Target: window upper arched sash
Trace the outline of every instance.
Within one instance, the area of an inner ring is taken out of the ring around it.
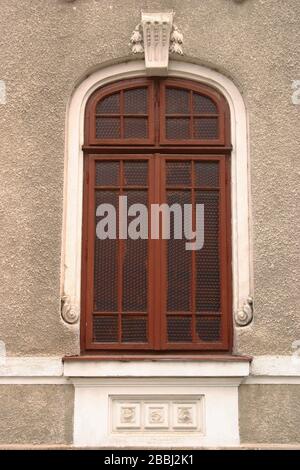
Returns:
[[[178,145],[209,146],[230,145],[229,110],[225,98],[217,91],[211,87],[186,80],[169,78],[165,79],[157,79],[137,78],[137,79],[118,82],[105,86],[95,91],[89,100],[86,109],[85,144],[90,145],[147,145],[174,146]]]

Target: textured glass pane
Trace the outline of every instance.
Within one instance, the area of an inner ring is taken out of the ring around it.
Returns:
[[[100,343],[117,342],[118,340],[118,320],[117,316],[100,316],[98,317],[94,317],[93,322],[93,340]]]
[[[219,256],[219,193],[210,191],[196,191],[196,204],[204,204],[204,247],[196,252],[196,312],[206,311],[220,312],[220,279]]]
[[[168,342],[192,342],[191,324],[191,317],[169,316],[167,316],[167,322]]]
[[[197,186],[218,187],[219,183],[219,166],[218,162],[195,162],[195,181]]]
[[[120,102],[119,93],[118,93],[107,96],[100,101],[99,101],[96,108],[96,113],[99,114],[111,113],[115,114],[119,114],[120,112]]]
[[[196,321],[196,330],[199,340],[204,341],[219,341],[220,337],[221,331],[220,332],[221,322],[220,317],[214,317],[208,318],[210,317],[197,316]]]
[[[190,137],[190,133],[189,129],[190,121],[188,118],[167,118],[166,121],[166,135],[167,139],[174,140],[189,139]]]
[[[167,176],[167,185],[172,185],[191,186],[191,162],[166,162]]]
[[[147,185],[148,181],[148,164],[147,162],[135,161],[126,162],[128,161],[124,162],[124,171],[125,185]]]
[[[128,237],[128,239],[123,241],[124,246],[123,267],[123,311],[132,311],[147,312],[147,269],[148,247],[148,239],[133,239]],[[127,196],[128,207],[135,203],[143,204],[147,207],[147,191],[129,191],[123,194]],[[128,218],[128,226],[137,217],[133,216]],[[139,231],[138,226],[136,231]]]
[[[119,181],[119,163],[117,162],[106,162],[102,161],[100,162],[96,162],[96,185],[103,186],[118,185]]]
[[[100,117],[96,118],[96,138],[99,139],[116,139],[120,138],[120,118],[117,118]]]
[[[96,235],[95,240],[94,271],[94,311],[107,311],[112,312],[117,311],[117,270],[116,266],[117,256],[117,240],[109,239],[101,240]],[[118,196],[117,192],[105,191],[97,191],[95,201],[96,205],[95,209],[95,213],[98,206],[103,203],[108,203],[117,208],[117,200]],[[95,226],[102,219],[99,217],[95,217]]]
[[[166,88],[166,114],[190,114],[189,103],[189,91],[181,89],[173,88]]]
[[[193,110],[195,114],[199,113],[200,114],[209,114],[207,113],[217,114],[218,112],[217,108],[214,102],[208,97],[195,93],[193,93]]]
[[[122,342],[140,342],[144,343],[147,342],[147,317],[138,317],[128,316],[122,315]]]
[[[219,134],[218,129],[218,118],[195,118],[194,121],[194,138],[197,139],[201,139],[205,140],[210,139],[217,139]]]
[[[191,251],[186,250],[186,241],[184,237],[181,239],[174,239],[174,232],[173,215],[171,218],[171,225],[170,240],[167,241],[167,310],[170,312],[190,311],[191,281]],[[187,191],[168,191],[167,196],[167,202],[170,206],[175,203],[180,205],[183,210],[183,204],[187,204],[191,203],[191,194]]]
[[[127,138],[134,138],[136,139],[147,138],[148,134],[148,130],[147,128],[148,122],[147,118],[125,118],[124,121],[124,137]]]
[[[147,88],[139,88],[137,89],[133,89],[124,91],[124,114],[147,114]]]

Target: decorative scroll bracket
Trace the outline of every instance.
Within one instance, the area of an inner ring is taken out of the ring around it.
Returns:
[[[63,296],[61,300],[62,300],[61,309],[61,314],[62,318],[66,323],[70,324],[74,324],[78,322],[79,318],[79,310],[78,306],[74,304],[71,300],[69,296]]]
[[[147,75],[164,76],[168,74],[169,53],[182,55],[183,35],[179,32],[177,27],[173,23],[174,11],[169,12],[164,12],[150,13],[142,12],[141,17],[141,23],[137,25],[131,36],[130,43],[133,54],[144,53],[145,57],[145,64]]]
[[[237,311],[235,315],[235,321],[238,327],[239,326],[247,326],[253,319],[253,301],[252,297],[249,296],[244,304],[242,309]]]

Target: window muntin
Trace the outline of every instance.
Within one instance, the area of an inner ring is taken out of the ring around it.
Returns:
[[[111,144],[111,156],[108,148],[101,150],[101,145],[106,145],[106,141],[99,141],[96,147],[88,123],[92,121],[96,109],[111,115],[111,107],[119,113],[121,97],[126,105],[123,111],[123,124],[126,117],[125,110],[144,116],[142,101],[135,102],[134,94],[126,95],[128,82],[115,84],[114,92],[118,88],[118,98],[111,91],[111,86],[101,89],[87,106],[86,137],[86,165],[88,199],[84,224],[89,227],[84,238],[88,260],[83,271],[83,307],[88,327],[83,329],[86,336],[84,350],[140,350],[151,351],[182,350],[227,350],[230,346],[230,266],[227,259],[230,254],[229,233],[229,203],[227,182],[229,158],[215,143],[216,138],[209,142],[213,146],[206,156],[200,147],[208,144],[206,140],[200,142],[190,139],[185,155],[170,155],[163,134],[163,123],[175,111],[189,121],[188,127],[192,137],[196,119],[208,118],[218,120],[218,131],[224,145],[228,144],[229,127],[228,110],[224,98],[209,88],[184,82],[172,80],[139,80],[130,82],[129,92],[138,90],[137,85],[143,85],[143,90],[151,90],[153,98],[153,113],[149,121],[152,126],[154,153],[141,154],[133,147],[140,144],[138,126],[131,149],[132,154],[128,154],[128,142],[118,149],[119,155],[114,149],[115,142]],[[95,214],[98,203],[108,201],[117,207],[117,198],[119,194],[128,195],[128,203],[141,202],[150,204],[156,202],[205,204],[207,221],[204,247],[199,251],[186,251],[183,247],[186,240],[120,240],[95,240],[95,232],[97,221]],[[180,94],[176,104],[169,99],[175,81]],[[199,145],[199,155],[190,155],[188,149],[192,140],[194,145]],[[184,145],[181,140],[169,145]],[[99,152],[94,154],[91,147]]]

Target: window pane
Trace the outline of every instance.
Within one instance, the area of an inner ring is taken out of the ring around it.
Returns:
[[[130,311],[147,312],[147,280],[148,276],[147,269],[148,247],[148,240],[144,239],[133,239],[128,236],[128,239],[123,241],[124,248],[123,267],[123,311]],[[129,198],[127,200],[129,208],[132,204],[143,204],[147,207],[147,191],[129,191],[123,194]],[[131,221],[137,217],[128,217],[128,226]]]
[[[184,238],[180,239],[174,239],[174,230],[173,217],[172,215],[170,225],[171,229],[170,234],[170,240],[167,241],[167,296],[167,310],[170,312],[190,311],[191,281],[191,251],[186,250],[186,241]],[[187,191],[168,191],[167,198],[167,202],[170,206],[175,203],[180,205],[183,210],[183,204],[187,204],[191,203],[191,194]]]
[[[127,138],[134,138],[136,139],[147,138],[148,134],[148,122],[147,118],[125,118],[124,121],[124,137]]]
[[[172,185],[191,186],[191,162],[166,162],[167,176],[167,185]]]
[[[104,311],[113,312],[117,311],[117,246],[118,242],[117,240],[109,239],[102,240],[95,236],[94,274],[94,311]],[[117,192],[105,191],[97,191],[95,201],[95,213],[98,206],[103,203],[108,203],[117,208],[117,200],[118,196]],[[95,225],[99,222],[100,218],[96,216]]]
[[[125,185],[143,185],[143,186],[147,185],[148,181],[148,163],[146,162],[132,162],[134,161],[126,162],[128,161],[124,162],[124,169]]]
[[[138,88],[124,91],[124,114],[147,114],[147,88]]]
[[[116,93],[106,97],[103,99],[97,104],[96,111],[97,114],[106,113],[120,114],[120,102],[119,93]]]
[[[189,98],[190,92],[186,90],[182,89],[172,88],[166,88],[166,114],[190,114],[189,103]]]
[[[189,118],[167,118],[166,121],[166,135],[167,139],[174,140],[189,139],[190,137],[190,133],[189,126],[190,122]]]
[[[197,314],[196,323],[196,329],[199,340],[204,341],[219,341],[221,332],[220,329],[221,325],[221,321],[220,317],[204,317]]]
[[[213,187],[218,187],[219,183],[219,166],[218,162],[195,162],[195,178],[196,186]]]
[[[100,117],[96,118],[96,138],[99,139],[116,139],[120,138],[120,118],[113,118],[103,117],[99,118]]]
[[[96,342],[118,342],[118,316],[95,316],[93,320],[93,340]]]
[[[122,315],[122,341],[126,343],[135,342],[139,343],[139,342],[143,343],[147,342],[147,317],[138,317]]]
[[[218,129],[218,118],[195,118],[194,121],[194,138],[197,139],[207,140],[208,139],[217,139],[219,134]]]
[[[220,279],[219,256],[219,193],[210,191],[196,191],[196,204],[204,204],[204,244],[202,248],[196,252],[196,311],[199,312],[203,311],[220,312]]]
[[[200,114],[209,114],[207,113],[217,114],[218,112],[217,108],[214,102],[209,98],[205,96],[195,93],[193,93],[193,110],[195,114],[199,113]]]
[[[103,161],[99,162],[100,161],[96,162],[96,185],[103,186],[118,185],[119,181],[119,162],[105,162]]]
[[[192,342],[191,324],[192,325],[191,321],[191,317],[169,316],[167,318],[167,322],[168,342]]]

